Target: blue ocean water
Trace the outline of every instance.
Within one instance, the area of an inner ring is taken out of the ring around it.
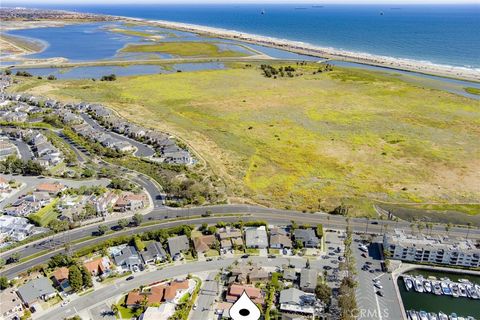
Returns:
[[[480,68],[480,4],[464,5],[327,5],[321,6],[284,4],[212,5],[190,5],[49,5],[49,7],[86,12],[109,14],[141,18],[166,20],[196,24],[235,30],[256,34],[305,42],[321,46],[402,58],[429,61],[434,63],[473,68]]]

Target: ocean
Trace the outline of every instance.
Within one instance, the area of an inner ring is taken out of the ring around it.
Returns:
[[[67,10],[182,22],[222,28],[285,39],[305,42],[321,46],[393,57],[417,60],[452,66],[480,69],[480,5],[329,5],[317,6],[310,4],[254,4],[236,5],[230,4],[182,5],[37,5],[33,7],[66,9]],[[4,7],[15,3],[4,3]]]

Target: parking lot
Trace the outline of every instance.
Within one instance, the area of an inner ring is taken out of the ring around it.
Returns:
[[[352,249],[356,261],[358,273],[358,286],[356,290],[359,313],[358,320],[372,320],[377,319],[379,320],[402,319],[402,315],[400,307],[400,301],[398,301],[393,282],[390,273],[384,273],[381,269],[381,249],[380,244],[381,238],[375,239],[374,243],[367,246],[367,251],[365,252],[360,249],[361,238],[358,235],[353,237]],[[374,279],[379,282],[375,287]]]

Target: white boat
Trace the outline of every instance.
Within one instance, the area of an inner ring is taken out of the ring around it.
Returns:
[[[439,318],[439,320],[448,320],[448,316],[444,313],[440,311],[438,314]]]
[[[442,281],[441,284],[441,288],[444,295],[452,295],[452,292],[447,282],[446,281]]]
[[[404,283],[407,291],[409,291],[413,286],[413,282],[411,277],[407,276],[403,276]]]
[[[480,285],[476,284],[475,283],[474,287],[477,293],[477,296],[480,297]]]
[[[459,297],[459,289],[457,284],[452,282],[452,283],[449,284],[449,286],[452,292],[452,296],[455,297]]]
[[[470,298],[475,299],[479,299],[479,295],[472,284],[467,284],[466,286],[467,294]]]
[[[433,288],[433,292],[437,295],[441,295],[443,294],[440,282],[438,281],[434,281],[433,283],[432,281]]]
[[[462,297],[468,297],[466,289],[466,284],[462,283],[460,283],[459,285],[458,283],[459,292],[459,296]]]
[[[431,293],[432,293],[432,286],[430,281],[426,280],[423,281],[423,286],[426,292]]]
[[[461,316],[460,317],[459,315],[458,320],[465,320],[465,318]]]
[[[467,279],[458,279],[458,282],[463,283],[468,283],[466,284],[472,283]]]
[[[408,310],[410,311],[407,311],[407,314],[410,320],[419,320],[419,318],[416,311],[412,310]]]
[[[452,313],[449,317],[450,320],[458,320],[458,317],[456,313]]]
[[[436,313],[432,312],[430,313],[429,314],[429,320],[439,320],[439,319]]]
[[[420,318],[420,320],[429,320],[428,317],[428,316],[427,312],[426,312],[422,310],[418,312],[418,314]]]
[[[418,293],[422,293],[424,292],[424,288],[422,283],[422,279],[417,277],[417,278],[414,279],[414,285],[415,291],[420,292]]]

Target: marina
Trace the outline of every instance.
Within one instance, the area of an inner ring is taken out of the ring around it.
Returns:
[[[425,270],[416,269],[402,275],[396,280],[408,320],[465,320],[480,319],[480,276],[463,273],[454,273]]]
[[[459,279],[458,282],[451,281],[449,278],[445,277],[439,280],[435,277],[431,276],[425,279],[422,275],[416,276],[402,275],[404,286],[407,291],[414,290],[419,293],[429,293],[437,295],[444,295],[451,296],[455,298],[461,297],[464,298],[468,298],[476,300],[480,299],[480,285],[473,283],[467,279]]]

